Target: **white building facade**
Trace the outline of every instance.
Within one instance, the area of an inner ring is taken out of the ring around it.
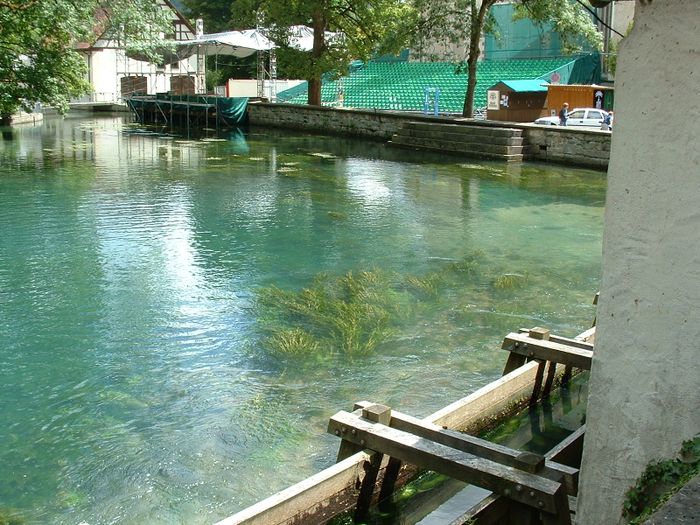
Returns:
[[[152,94],[167,92],[175,95],[206,93],[204,57],[197,54],[169,64],[159,65],[127,56],[128,42],[121,41],[108,29],[92,44],[80,44],[77,49],[85,58],[88,68],[88,79],[93,88],[93,92],[78,100],[82,102],[100,102],[121,104],[126,96]],[[169,0],[153,0],[158,2],[162,8],[169,11],[172,19],[174,40],[179,42],[192,40],[203,31],[200,21],[196,30],[190,23],[175,7]]]

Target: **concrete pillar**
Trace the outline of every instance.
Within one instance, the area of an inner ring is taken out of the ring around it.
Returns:
[[[700,203],[700,5],[697,0],[637,0],[633,32],[621,44],[616,78],[615,115],[604,230],[602,279],[595,353],[592,370],[577,520],[578,525],[620,524],[625,492],[632,486],[650,461],[675,457],[682,443],[700,432]]]

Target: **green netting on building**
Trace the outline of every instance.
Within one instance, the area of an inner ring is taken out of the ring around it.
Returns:
[[[439,88],[439,108],[442,113],[461,113],[464,102],[467,77],[466,73],[456,73],[453,63],[437,62],[397,62],[391,63],[370,61],[362,67],[357,67],[347,76],[334,80],[324,81],[322,87],[322,101],[324,105],[364,109],[374,109],[420,111],[424,110],[425,88]],[[566,73],[574,70],[577,57],[559,57],[553,58],[506,60],[485,60],[480,62],[477,71],[477,85],[474,108],[486,107],[486,90],[500,80],[549,79],[549,75],[556,70],[561,71],[561,83],[568,83]],[[306,84],[277,94],[278,102],[304,104],[308,101]]]
[[[485,45],[484,58],[491,60],[507,60],[521,58],[540,58],[562,56],[561,40],[551,23],[543,24],[537,24],[529,19],[514,20],[515,6],[509,3],[494,5],[490,11],[496,26],[494,33],[485,33],[484,38]],[[588,53],[594,51],[591,45],[581,38],[580,43],[583,52]]]

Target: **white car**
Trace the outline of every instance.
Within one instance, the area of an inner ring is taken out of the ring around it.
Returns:
[[[603,119],[607,116],[607,112],[603,110],[595,108],[575,108],[569,112],[569,118],[566,126],[587,127],[600,129]],[[559,116],[550,116],[548,117],[541,117],[534,121],[535,124],[559,126]]]

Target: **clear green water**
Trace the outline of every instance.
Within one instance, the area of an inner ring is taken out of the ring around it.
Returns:
[[[426,415],[498,377],[506,358],[499,344],[507,331],[540,324],[568,336],[589,327],[594,314],[591,301],[598,288],[605,178],[600,172],[541,165],[510,166],[390,150],[377,143],[259,130],[221,135],[224,141],[184,140],[141,130],[112,117],[96,119],[48,120],[41,126],[4,131],[0,154],[0,509],[21,514],[30,523],[212,523],[333,463],[339,442],[324,431],[330,415],[363,399],[381,402],[414,416]],[[477,253],[475,271],[453,275],[438,294],[411,295],[411,314],[397,323],[391,336],[367,356],[347,357],[328,347],[324,359],[286,360],[263,350],[254,299],[261,286],[300,290],[322,271],[334,276],[378,268],[401,279],[431,275]],[[503,275],[516,274],[517,286],[502,288]]]

